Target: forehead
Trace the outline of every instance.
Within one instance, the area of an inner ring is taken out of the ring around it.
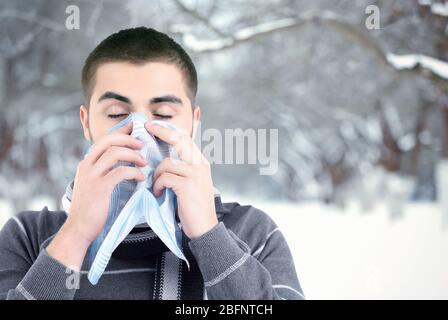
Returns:
[[[167,94],[176,94],[186,97],[186,89],[182,73],[178,67],[171,64],[160,62],[150,62],[143,64],[134,64],[126,62],[109,62],[100,65],[97,70],[95,78],[95,85],[92,98],[97,97],[107,91],[113,91],[122,93],[137,99],[141,97],[147,100],[150,95]]]

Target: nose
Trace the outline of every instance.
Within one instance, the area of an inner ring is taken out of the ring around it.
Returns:
[[[152,110],[148,110],[148,107],[143,105],[142,106],[136,107],[134,108],[133,112],[137,112],[143,115],[147,118],[147,122],[152,122],[150,121],[154,120],[154,116],[151,111]]]

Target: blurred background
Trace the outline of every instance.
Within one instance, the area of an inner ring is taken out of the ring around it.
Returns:
[[[104,38],[120,29],[144,25],[169,34],[189,52],[197,67],[199,78],[198,104],[202,107],[202,129],[251,128],[278,128],[279,168],[274,175],[260,175],[258,165],[213,165],[213,178],[225,201],[236,201],[262,208],[276,221],[288,239],[303,289],[309,299],[382,298],[448,298],[448,2],[425,0],[372,0],[346,1],[326,0],[214,1],[210,0],[118,1],[3,0],[0,5],[0,227],[10,216],[24,210],[61,209],[60,199],[86,149],[79,119],[79,107],[83,100],[80,81],[81,68],[88,53]],[[67,28],[70,6],[79,8],[79,28]],[[372,4],[379,10],[377,19],[372,22]]]

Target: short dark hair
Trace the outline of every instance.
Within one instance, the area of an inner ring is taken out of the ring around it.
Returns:
[[[196,69],[190,57],[180,45],[167,35],[151,28],[141,27],[136,28],[125,29],[111,35],[102,41],[88,56],[84,64],[82,72],[82,84],[86,105],[88,107],[92,93],[95,81],[95,74],[100,64],[110,62],[124,61],[136,64],[141,64],[149,62],[164,62],[176,65],[182,72],[192,104],[194,103],[198,85]]]

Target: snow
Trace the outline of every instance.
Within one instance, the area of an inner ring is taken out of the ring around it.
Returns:
[[[388,61],[395,69],[400,70],[407,69],[411,69],[415,67],[419,64],[423,67],[428,69],[432,71],[433,73],[438,75],[443,78],[448,79],[448,63],[428,56],[419,54],[397,55],[389,53],[386,57]]]
[[[227,37],[223,37],[219,39],[213,39],[207,40],[199,39],[191,33],[191,27],[183,24],[174,24],[169,30],[174,33],[179,33],[183,35],[183,44],[185,45],[191,50],[198,52],[218,50],[231,46],[238,41],[245,41],[254,37],[268,33],[297,25],[300,20],[293,18],[285,18],[266,22],[243,28],[237,31],[232,35]],[[339,17],[331,11],[324,11],[317,14],[312,11],[307,11],[301,15],[301,22],[306,22],[311,21],[316,18],[321,18],[329,20],[337,20]]]
[[[0,199],[0,229],[7,221],[11,216],[13,211],[13,208],[12,204],[7,201]]]
[[[55,202],[55,200],[49,197],[42,196],[40,197],[33,198],[28,207],[30,211],[31,210],[37,210],[39,211],[46,206],[47,206],[49,210],[57,210],[57,205]]]
[[[241,204],[251,204],[261,209],[270,215],[284,233],[293,255],[298,275],[307,299],[448,299],[448,234],[448,230],[442,230],[441,213],[435,203],[410,203],[405,205],[405,213],[402,218],[391,220],[385,203],[380,203],[370,212],[362,212],[357,203],[353,202],[344,210],[314,202],[295,204],[280,202],[269,202],[232,196],[223,195],[224,200],[237,201]]]
[[[183,39],[183,43],[192,50],[198,52],[200,52],[210,50],[219,50],[228,46],[232,45],[234,41],[230,38],[219,39],[209,40],[202,40],[198,39],[194,36],[191,34],[184,34]]]
[[[446,1],[443,3],[441,3],[437,2],[432,4],[431,1],[432,0],[418,0],[419,5],[424,6],[430,6],[431,13],[437,15],[448,17],[448,2]]]
[[[370,117],[366,119],[364,126],[367,136],[374,142],[378,143],[381,141],[382,137],[381,123],[377,117]]]
[[[416,140],[414,135],[410,133],[403,136],[398,139],[398,144],[401,151],[405,152],[409,152],[415,146],[416,142],[415,140]]]
[[[253,37],[257,35],[273,31],[291,26],[295,25],[297,23],[296,19],[290,18],[285,18],[287,19],[282,19],[268,22],[259,24],[251,27],[244,28],[236,32],[234,37],[238,40],[245,40]]]
[[[254,26],[244,28],[238,31],[231,37],[226,37],[218,39],[204,40],[199,39],[192,34],[191,35],[190,27],[180,24],[176,24],[171,27],[170,31],[174,33],[183,33],[183,43],[192,50],[197,52],[219,50],[232,45],[236,41],[243,41],[251,38],[257,35],[291,26],[295,24],[296,20],[291,18],[287,18],[259,24]]]
[[[442,218],[442,222],[445,227],[448,227],[448,160],[445,159],[438,162],[435,168],[435,177],[436,187],[438,191],[437,196],[439,202],[444,214]]]
[[[404,205],[405,214],[399,219],[390,220],[387,201],[377,201],[375,206],[370,212],[363,212],[355,201],[350,203],[345,210],[315,202],[295,203],[266,201],[223,193],[223,201],[237,201],[241,204],[251,204],[268,213],[277,224],[287,240],[293,256],[299,278],[307,299],[448,299],[448,232],[448,228],[442,229],[441,212],[435,203],[409,203]],[[11,208],[5,201],[0,201],[0,228],[10,216]],[[37,199],[32,203],[33,209],[41,209],[51,199]]]
[[[425,6],[430,5],[431,5],[431,0],[418,0],[419,5]]]
[[[444,2],[446,3],[435,3],[431,5],[431,13],[442,16],[447,17],[448,17],[448,2]]]

